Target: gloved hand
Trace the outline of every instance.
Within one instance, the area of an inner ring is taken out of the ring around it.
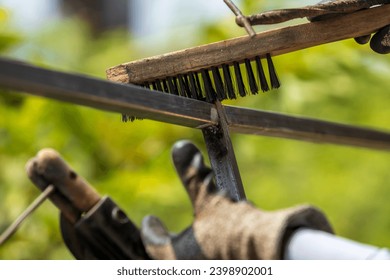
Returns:
[[[371,49],[380,54],[389,54],[390,52],[390,25],[384,27],[377,32],[371,39],[370,44]]]
[[[61,212],[60,223],[62,236],[66,245],[75,258],[84,260],[99,259],[107,260],[110,259],[129,259],[134,260],[149,259],[146,253],[140,237],[140,232],[136,226],[119,207],[116,203],[107,196],[101,197],[99,193],[85,180],[72,169],[59,153],[51,149],[43,149],[33,158],[27,163],[26,168],[28,176],[35,185],[43,191],[50,185],[54,188],[54,192],[48,197]]]
[[[355,41],[360,44],[366,44],[370,42],[370,46],[373,51],[380,54],[386,54],[390,53],[390,25],[389,25],[382,28],[378,31],[371,38],[371,34],[367,34],[367,35],[355,38]],[[310,22],[317,21],[342,14],[342,6],[340,9],[340,13],[331,13],[326,15],[309,18]],[[323,0],[318,3],[320,5],[329,5],[336,4],[336,2],[341,2],[344,0]],[[375,4],[388,4],[388,1],[375,1]],[[362,6],[366,5],[371,6],[367,1],[361,1],[366,2]]]
[[[234,202],[223,192],[217,190],[213,180],[213,175],[211,170],[205,166],[201,153],[191,142],[181,141],[174,146],[172,154],[174,165],[189,196],[194,209],[194,218],[193,225],[178,235],[171,235],[159,219],[152,216],[145,217],[142,223],[141,236],[147,252],[149,256],[155,259],[260,259],[282,259],[284,243],[295,229],[302,227],[332,232],[330,225],[324,215],[318,210],[309,206],[302,206],[271,212],[258,209],[246,201]]]

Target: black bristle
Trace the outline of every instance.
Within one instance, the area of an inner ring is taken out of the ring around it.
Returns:
[[[176,95],[180,95],[178,82],[178,78],[176,77],[172,78],[172,79],[174,86],[175,93]]]
[[[189,82],[190,88],[191,98],[195,99],[199,99],[198,98],[200,94],[200,89],[197,84],[196,79],[196,73],[190,73],[189,76]]]
[[[143,120],[143,118],[140,118],[135,116],[124,114],[122,114],[122,122],[134,122],[136,120]]]
[[[163,92],[168,93],[169,93],[169,89],[168,85],[167,80],[163,80],[162,82]]]
[[[249,59],[245,59],[245,66],[247,74],[248,79],[248,83],[252,94],[257,94],[258,92],[258,85],[257,85],[253,70],[251,63]]]
[[[191,97],[191,91],[189,81],[189,75],[187,74],[185,75],[183,75],[185,88],[186,90],[187,97]]]
[[[179,95],[185,97],[186,97],[185,85],[184,84],[183,77],[180,73],[178,76],[179,91],[178,89],[179,93]]]
[[[213,67],[212,70],[213,77],[216,91],[217,96],[218,100],[222,101],[223,100],[227,98],[226,95],[222,79],[219,69],[217,67]]]
[[[245,86],[243,80],[241,71],[240,66],[238,62],[235,62],[233,63],[235,75],[236,77],[236,81],[239,94],[243,97],[247,95],[246,92]]]
[[[236,99],[236,95],[234,91],[233,83],[229,66],[225,64],[223,65],[222,65],[224,80],[224,82],[226,89],[227,94],[229,99]]]
[[[168,77],[167,80],[168,90],[169,90],[168,92],[172,94],[177,95],[179,94],[175,85],[174,78],[170,77]]]
[[[156,82],[156,86],[158,91],[163,92],[164,90],[163,89],[161,80],[157,80]]]
[[[202,91],[201,82],[200,84],[199,74],[197,73],[195,73],[195,78],[198,90],[198,98],[196,99],[204,101],[206,100],[204,93]]]
[[[143,119],[136,116],[125,114],[121,114],[122,123],[123,122],[133,122],[137,120],[143,120]],[[158,80],[157,82],[145,82],[144,84],[138,85],[140,86],[147,89],[157,90],[158,86],[159,83],[161,88],[161,84]]]
[[[201,74],[203,82],[204,87],[204,91],[206,95],[206,101],[209,102],[214,102],[216,98],[216,93],[213,87],[210,75],[208,71],[208,70],[203,69],[202,71],[201,69]]]
[[[261,61],[261,60],[259,56],[256,56],[255,58],[257,69],[260,86],[262,91],[264,92],[269,91],[270,88],[269,87],[264,71]]]
[[[244,59],[241,64],[237,60],[230,65],[226,64],[219,66],[215,66],[208,69],[202,69],[198,72],[194,72],[185,74],[180,74],[175,77],[171,77],[151,82],[146,82],[140,86],[150,89],[173,94],[189,98],[210,102],[215,102],[216,100],[235,99],[239,96],[244,97],[249,94],[257,94],[260,89],[264,92],[281,87],[270,53],[265,56],[267,60],[269,75],[269,80],[265,73],[262,61],[260,55],[250,59]],[[122,115],[122,121],[132,121],[134,117],[127,115]],[[243,71],[245,71],[247,79],[244,84],[244,76]],[[248,89],[246,87],[247,83]]]
[[[128,122],[129,118],[128,120],[128,115],[124,114],[122,114],[122,122]]]
[[[269,72],[271,84],[272,89],[276,89],[280,87],[281,85],[277,75],[276,70],[275,68],[270,54],[269,53],[266,55],[268,66]]]

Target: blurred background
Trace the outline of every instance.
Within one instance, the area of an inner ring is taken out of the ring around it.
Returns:
[[[146,120],[123,124],[119,115],[31,96],[0,89],[0,232],[12,222],[39,193],[25,175],[24,164],[42,148],[51,147],[59,151],[68,162],[102,194],[108,194],[123,208],[138,226],[145,215],[154,214],[160,216],[171,231],[178,232],[192,222],[192,208],[170,162],[170,148],[179,139],[191,139],[205,152],[201,131]],[[244,31],[235,25],[233,16],[223,1],[135,0],[128,1],[114,0],[62,0],[0,0],[0,51],[2,56],[26,61],[46,68],[85,74],[105,79],[105,69],[124,62],[198,45],[245,35]],[[271,210],[307,203],[317,206],[325,212],[338,235],[378,246],[390,247],[390,190],[389,153],[358,148],[315,144],[290,140],[242,135],[231,135],[248,199],[261,208]],[[373,53],[368,46],[357,45],[353,40],[347,40],[273,58],[283,85],[280,90],[227,102],[229,104],[329,120],[390,131],[390,78],[390,57]],[[62,242],[59,230],[58,210],[47,201],[0,250],[0,259],[73,259]],[[270,9],[313,4],[317,1],[263,1],[235,0],[246,15]],[[269,26],[256,29],[261,31]]]

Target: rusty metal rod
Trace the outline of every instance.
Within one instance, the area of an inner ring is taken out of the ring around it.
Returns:
[[[55,190],[55,188],[53,185],[49,185],[25,210],[5,231],[0,235],[0,246],[4,244],[17,230],[22,223],[44,202]]]
[[[224,0],[225,3],[236,16],[236,20],[242,23],[243,25],[243,26],[250,37],[253,37],[257,34],[248,20],[242,13],[240,9],[235,5],[233,1],[229,0]]]

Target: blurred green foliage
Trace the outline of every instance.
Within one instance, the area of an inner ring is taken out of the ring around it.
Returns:
[[[93,184],[100,193],[110,195],[138,225],[146,214],[160,215],[171,231],[180,231],[192,221],[192,211],[185,193],[173,169],[170,158],[170,147],[179,139],[190,139],[205,151],[200,131],[145,120],[132,123],[122,123],[118,115],[12,92],[2,89],[0,96],[0,232],[40,193],[25,176],[24,164],[42,148],[51,147],[59,151],[77,172]],[[248,198],[261,208],[272,210],[304,203],[314,204],[326,213],[338,234],[355,240],[380,246],[390,247],[390,203],[390,174],[388,170],[390,155],[386,152],[350,147],[317,144],[281,139],[241,135],[232,135],[233,142]],[[287,54],[274,59],[283,85],[280,90],[227,102],[234,105],[312,117],[381,129],[390,131],[390,94],[390,57],[375,54],[366,46],[360,46],[349,40]],[[105,78],[105,69],[116,64],[179,48],[184,43],[176,41],[174,33],[168,39],[169,44],[140,39],[136,40],[124,30],[113,31],[93,40],[80,22],[64,20],[53,24],[35,34],[22,34],[6,25],[6,11],[0,10],[0,50],[3,55],[35,63],[44,67]],[[0,259],[68,259],[72,257],[63,244],[59,231],[57,209],[47,202],[26,222],[12,239],[0,248]],[[244,33],[234,25],[232,17],[217,23],[200,24],[196,34],[191,34],[191,40],[198,44],[230,38]],[[243,1],[245,11],[260,11],[265,1]]]

